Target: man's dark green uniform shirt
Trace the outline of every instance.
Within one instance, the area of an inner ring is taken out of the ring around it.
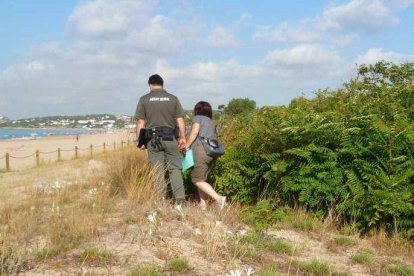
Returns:
[[[155,89],[140,98],[136,109],[135,118],[136,120],[141,119],[146,121],[146,128],[159,127],[163,126],[173,128],[177,126],[177,122],[176,119],[184,116],[184,111],[177,97],[169,93],[163,89]]]

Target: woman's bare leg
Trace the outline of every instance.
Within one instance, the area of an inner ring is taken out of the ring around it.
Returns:
[[[199,190],[200,192],[200,190],[206,194],[211,197],[216,201],[218,201],[223,197],[216,193],[216,192],[210,184],[206,182],[197,182],[195,184]],[[201,198],[201,195],[200,196]]]
[[[206,200],[208,199],[208,195],[200,189],[198,187],[198,191],[200,199],[200,204],[199,204],[201,208],[205,208],[207,207],[207,203]]]

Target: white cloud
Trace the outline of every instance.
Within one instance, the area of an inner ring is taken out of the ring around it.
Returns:
[[[292,27],[286,22],[284,22],[273,28],[269,26],[259,26],[254,34],[253,38],[256,40],[261,41],[273,43],[284,42],[305,42],[305,43],[317,41],[321,37],[321,33],[314,30],[308,30],[303,26]]]
[[[124,0],[115,2],[111,1],[98,0],[96,1],[86,2],[85,4],[78,6],[69,18],[70,29],[77,35],[93,36],[96,37],[102,36],[125,35],[128,27],[138,27],[144,25],[147,19],[148,14],[152,13],[153,4],[149,3],[144,3],[139,0]]]
[[[384,52],[382,48],[370,48],[365,54],[361,55],[356,58],[355,62],[357,65],[366,64],[375,64],[376,62],[383,61],[383,60],[392,62],[396,63],[413,62],[414,60],[414,55],[406,55],[399,53],[391,51],[387,52]]]
[[[399,21],[399,13],[401,9],[407,8],[414,3],[414,0],[400,0],[392,1],[370,0],[352,0],[344,4],[336,5],[332,5],[325,8],[321,15],[313,18],[306,18],[295,24],[284,22],[274,26],[258,26],[253,36],[254,40],[270,43],[289,43],[293,42],[300,43],[319,43],[323,42],[339,46],[346,46],[353,42],[357,34],[372,34],[380,32],[388,28],[398,25]]]
[[[278,65],[287,66],[308,66],[325,65],[334,64],[340,61],[339,55],[333,51],[323,49],[320,45],[312,44],[302,44],[289,49],[277,49],[270,52],[265,58],[265,63],[270,66]]]
[[[385,28],[397,25],[399,21],[397,12],[391,5],[389,6],[378,0],[352,0],[346,4],[331,7],[326,9],[323,14],[323,23],[325,28],[336,30],[364,31],[370,33],[381,31]]]
[[[213,47],[233,47],[238,46],[241,44],[240,43],[235,37],[231,30],[221,26],[212,29],[207,38],[207,45]]]
[[[173,67],[165,61],[161,60],[156,63],[154,70],[168,77],[170,81],[177,82],[183,81],[183,84],[189,81],[193,81],[194,84],[197,83],[207,82],[205,83],[224,82],[234,80],[243,80],[256,78],[260,74],[262,73],[262,69],[257,65],[245,65],[241,64],[232,58],[231,60],[220,62],[202,62],[196,63],[183,67]]]
[[[320,82],[322,78],[326,78],[329,76],[330,79],[338,77],[340,73],[340,69],[343,62],[339,55],[335,51],[325,49],[319,45],[315,44],[301,44],[290,48],[280,49],[276,49],[268,53],[262,61],[262,66],[264,67],[264,71],[278,78],[288,86],[309,83],[315,83]]]

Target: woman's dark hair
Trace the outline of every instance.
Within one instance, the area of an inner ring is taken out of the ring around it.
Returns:
[[[163,82],[164,84],[162,77],[157,74],[156,74],[149,76],[148,84],[154,85],[158,85],[163,86]]]
[[[201,101],[197,103],[194,108],[193,113],[194,116],[199,115],[205,116],[210,118],[211,120],[212,118],[212,109],[211,105],[207,102],[203,101]]]

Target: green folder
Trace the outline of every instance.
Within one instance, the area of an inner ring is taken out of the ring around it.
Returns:
[[[181,156],[182,167],[182,171],[184,172],[194,166],[194,160],[193,153],[192,149],[188,149],[185,154]]]

